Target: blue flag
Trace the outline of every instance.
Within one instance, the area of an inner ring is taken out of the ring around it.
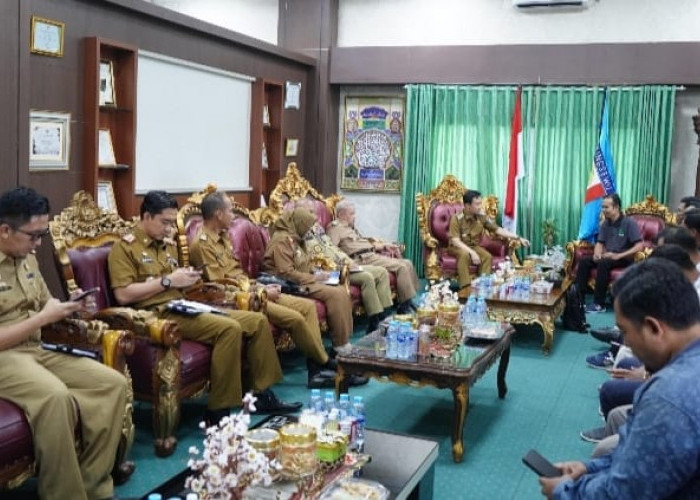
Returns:
[[[592,171],[585,194],[585,203],[579,229],[578,239],[594,242],[599,230],[600,213],[602,204],[602,199],[606,196],[616,192],[616,184],[613,159],[609,133],[609,107],[608,90],[605,92],[600,127],[600,134],[598,144],[594,156]]]

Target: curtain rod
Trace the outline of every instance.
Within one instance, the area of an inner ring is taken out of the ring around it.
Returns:
[[[629,91],[641,88],[647,86],[660,86],[673,87],[678,91],[685,91],[687,88],[683,85],[653,84],[638,84],[626,86],[622,85],[611,85],[613,86],[599,85],[571,84],[572,85],[560,84],[523,84],[522,87],[573,87],[584,88],[589,91],[599,90],[603,88],[607,88],[611,90]],[[429,84],[432,85],[449,87],[456,86],[489,87],[499,87],[505,89],[517,89],[519,85],[485,84],[465,84],[453,83],[445,84],[442,83],[438,84]],[[403,86],[404,89],[411,85],[422,85],[410,83]]]

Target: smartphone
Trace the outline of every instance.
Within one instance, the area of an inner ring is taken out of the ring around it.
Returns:
[[[554,465],[533,449],[530,449],[522,459],[523,463],[526,465],[539,476],[544,477],[558,477],[562,475],[562,471],[555,467]]]
[[[208,266],[207,265],[205,262],[204,264],[203,264],[199,266],[194,267],[194,270],[197,271],[201,271]]]
[[[95,287],[84,291],[80,294],[79,295],[72,298],[70,300],[74,302],[78,302],[82,300],[88,296],[91,295],[98,293],[100,291],[100,287]]]

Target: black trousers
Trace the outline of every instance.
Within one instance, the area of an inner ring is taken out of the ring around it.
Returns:
[[[610,277],[612,269],[626,267],[631,264],[631,259],[625,259],[616,260],[606,259],[602,259],[598,261],[594,261],[592,256],[588,256],[582,258],[578,265],[576,277],[576,285],[581,294],[584,295],[587,288],[587,283],[590,275],[593,268],[597,268],[594,292],[594,302],[599,305],[604,306],[607,291],[610,281]]]

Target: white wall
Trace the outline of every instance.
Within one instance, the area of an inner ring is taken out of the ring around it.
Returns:
[[[669,204],[671,209],[675,209],[680,199],[685,196],[693,195],[695,190],[698,159],[700,149],[697,143],[698,138],[694,130],[692,117],[698,114],[700,105],[700,88],[694,87],[676,93],[676,105],[674,121],[671,167],[671,180]]]
[[[700,41],[700,0],[590,0],[588,9],[572,11],[550,9],[546,12],[522,12],[512,7],[512,0],[340,0],[339,6],[338,46],[476,45],[587,43],[678,41]]]
[[[278,40],[278,0],[147,0],[154,4],[171,9],[190,16],[228,29],[276,45]]]

